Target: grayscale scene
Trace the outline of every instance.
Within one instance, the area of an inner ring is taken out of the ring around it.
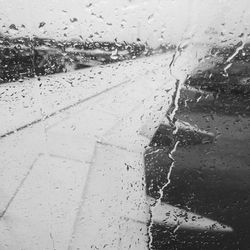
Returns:
[[[0,0],[0,250],[250,250],[250,0]]]

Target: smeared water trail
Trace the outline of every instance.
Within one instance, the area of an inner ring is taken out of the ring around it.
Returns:
[[[171,182],[171,177],[172,169],[174,168],[175,162],[173,155],[173,154],[176,150],[179,143],[179,141],[177,141],[170,145],[168,156],[168,157],[172,162],[168,170],[166,183],[160,188],[158,192],[159,196],[153,203],[149,204],[149,219],[147,231],[149,239],[148,242],[148,249],[152,249],[153,238],[152,231],[152,227],[154,223],[154,211],[161,203],[164,193],[164,191],[168,186]],[[171,69],[174,65],[175,62],[180,55],[181,57],[181,46],[179,45],[176,50],[175,54],[174,54],[171,62],[169,65],[169,69],[170,73],[176,80],[175,86],[175,90],[172,97],[172,104],[169,109],[166,116],[169,122],[169,123],[173,130],[173,135],[177,133],[178,129],[178,124],[177,126],[175,116],[177,109],[178,111],[178,102],[180,97],[181,83],[179,79],[175,76],[173,74]]]
[[[224,76],[228,77],[228,69],[234,64],[232,63],[233,59],[239,54],[240,50],[241,52],[244,48],[246,43],[246,39],[247,37],[245,33],[244,33],[240,42],[239,43],[239,44],[236,48],[235,52],[230,56],[227,58],[226,63],[226,64],[223,70],[224,70]]]
[[[169,168],[167,176],[167,181],[161,188],[158,192],[159,194],[159,198],[154,201],[153,204],[150,204],[150,217],[148,227],[148,233],[149,237],[148,248],[152,250],[152,246],[153,238],[151,230],[154,222],[153,221],[154,211],[161,202],[161,201],[163,197],[164,191],[168,186],[171,182],[171,176],[172,170],[174,167],[175,162],[173,157],[173,153],[176,151],[179,141],[177,141],[174,145],[174,146],[168,155],[168,156],[172,161],[172,162]]]

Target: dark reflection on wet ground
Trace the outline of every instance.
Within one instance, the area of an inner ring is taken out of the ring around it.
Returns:
[[[158,199],[158,190],[166,183],[168,171],[172,162],[168,156],[169,145],[175,140],[180,141],[176,151],[173,156],[175,160],[175,165],[171,174],[171,182],[165,190],[162,201],[172,205],[203,216],[232,227],[235,232],[229,233],[187,230],[166,227],[154,224],[152,231],[153,235],[153,249],[246,249],[250,249],[250,161],[250,93],[248,85],[243,85],[245,78],[237,77],[238,84],[229,84],[228,80],[220,83],[219,87],[212,89],[208,87],[204,89],[204,79],[198,85],[198,80],[189,79],[187,86],[182,88],[178,111],[176,117],[181,125],[184,120],[186,126],[180,130],[176,136],[172,136],[171,128],[165,124],[161,126],[152,142],[152,147],[145,153],[147,194]]]

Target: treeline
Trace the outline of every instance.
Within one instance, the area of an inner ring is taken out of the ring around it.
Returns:
[[[26,37],[16,38],[0,37],[0,83],[20,80],[20,81],[26,77],[30,77],[48,74],[63,72],[70,70],[93,66],[101,64],[106,64],[129,59],[133,59],[142,56],[147,56],[153,54],[153,49],[146,44],[143,43],[138,39],[136,43],[119,42],[92,42],[76,40],[66,41],[58,41],[54,39],[48,39],[35,37],[31,39]]]

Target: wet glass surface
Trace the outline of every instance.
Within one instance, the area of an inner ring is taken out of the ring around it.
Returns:
[[[250,29],[250,5],[248,0],[229,1],[169,0],[163,1],[143,0],[77,1],[0,0],[0,209],[0,249],[10,250],[23,249],[84,249],[160,249],[213,249],[250,250],[250,162]]]
[[[154,197],[158,196],[159,188],[165,184],[166,174],[172,162],[167,156],[169,145],[175,140],[180,142],[173,156],[174,160],[174,167],[171,174],[171,183],[165,191],[161,200],[188,211],[194,211],[198,214],[218,221],[233,228],[233,233],[227,233],[205,230],[186,230],[178,228],[178,221],[183,217],[188,217],[185,213],[176,217],[176,227],[167,230],[162,226],[155,225],[152,231],[154,239],[153,244],[153,249],[201,249],[245,249],[249,248],[249,200],[250,196],[249,185],[249,133],[250,125],[249,114],[249,93],[248,86],[240,86],[239,82],[247,76],[238,76],[236,84],[232,79],[221,79],[218,84],[218,79],[190,78],[181,91],[176,119],[185,122],[186,128],[180,131],[173,137],[169,126],[162,126],[156,135],[154,148],[157,148],[156,153],[146,156],[146,178],[148,186],[148,194]],[[220,85],[220,90],[216,87],[208,91],[210,83]],[[155,164],[156,158],[158,162]]]

